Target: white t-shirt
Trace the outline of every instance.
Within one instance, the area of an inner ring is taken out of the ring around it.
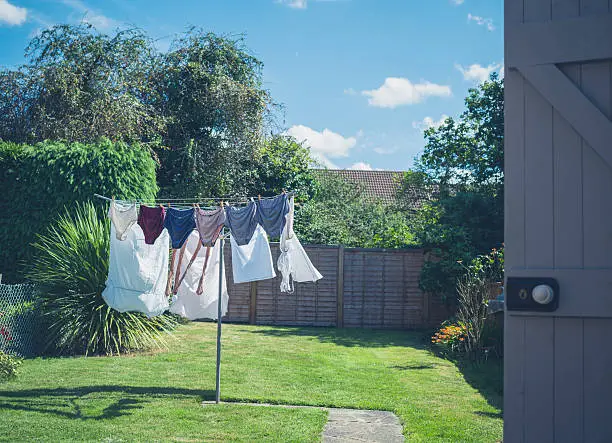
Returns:
[[[268,238],[262,226],[258,224],[249,243],[241,246],[237,244],[233,237],[230,237],[231,248],[232,252],[232,262],[233,278],[235,283],[240,283],[270,279],[276,277]]]

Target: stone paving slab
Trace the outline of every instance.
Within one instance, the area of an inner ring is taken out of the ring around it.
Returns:
[[[391,412],[385,411],[330,408],[325,407],[290,405],[285,405],[262,403],[222,402],[224,404],[235,404],[252,406],[319,409],[329,411],[328,421],[323,430],[322,443],[349,443],[353,442],[390,443],[404,443],[404,438],[402,432],[402,426],[397,416]],[[206,401],[201,404],[205,406],[215,405],[215,401]]]

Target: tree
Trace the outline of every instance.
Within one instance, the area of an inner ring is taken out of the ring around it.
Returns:
[[[34,37],[26,49],[26,63],[16,69],[4,69],[0,74],[0,138],[6,141],[34,143],[48,139],[76,142],[93,142],[104,136],[113,141],[139,142],[149,145],[160,164],[158,181],[164,196],[243,195],[257,180],[257,162],[270,102],[269,94],[262,87],[261,62],[247,52],[243,40],[226,38],[194,28],[177,37],[168,53],[159,53],[148,36],[139,29],[122,30],[111,36],[99,33],[90,24],[54,26]]]
[[[431,128],[425,132],[426,146],[416,165],[416,171],[405,176],[400,202],[405,209],[410,203],[410,191],[415,185],[431,191],[430,200],[419,207],[410,221],[415,237],[419,244],[429,250],[433,259],[425,264],[421,276],[421,286],[423,290],[451,298],[456,294],[457,278],[465,272],[461,262],[468,263],[475,257],[503,244],[503,80],[494,74],[477,88],[471,89],[465,101],[466,109],[457,121],[449,117],[440,128]]]
[[[400,248],[414,245],[413,237],[404,214],[396,209],[379,204],[365,198],[361,188],[338,178],[327,178],[320,179],[317,183],[315,196],[297,208],[298,214],[295,223],[295,230],[305,243],[318,244],[337,244],[351,247],[382,248]]]
[[[284,190],[296,192],[296,201],[302,201],[307,200],[314,195],[316,184],[310,166],[312,162],[309,149],[297,142],[294,138],[284,135],[272,135],[264,141],[258,153],[257,160],[257,177],[250,194],[256,194],[263,191],[266,196],[278,195]]]
[[[193,28],[184,35],[176,39],[168,53],[160,55],[151,76],[151,103],[168,124],[163,145],[170,148],[157,151],[162,163],[158,179],[163,193],[168,196],[191,195],[212,195],[245,194],[256,179],[257,153],[263,140],[264,118],[268,108],[269,95],[262,87],[262,63],[247,52],[242,39],[232,40]]]
[[[5,69],[0,72],[0,136],[2,140],[23,143],[32,143],[47,140],[62,140],[87,143],[106,137],[113,141],[150,141],[166,128],[163,119],[152,106],[142,99],[147,93],[148,84],[147,71],[150,67],[154,56],[151,42],[143,32],[138,30],[123,30],[112,37],[96,32],[90,24],[74,25],[58,25],[43,31],[31,40],[25,51],[26,63],[16,69]]]

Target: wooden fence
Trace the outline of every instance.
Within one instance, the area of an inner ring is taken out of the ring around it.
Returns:
[[[251,283],[233,284],[229,248],[225,251],[230,299],[228,311],[225,321],[267,325],[286,325],[410,329],[434,326],[450,316],[451,312],[446,305],[436,298],[423,294],[418,285],[419,277],[424,260],[424,252],[419,249],[392,250],[351,248],[332,246],[309,245],[304,247],[314,264],[325,277],[316,283],[296,283],[294,294],[280,293],[280,276],[274,279]],[[271,244],[275,264],[279,253],[278,243]]]

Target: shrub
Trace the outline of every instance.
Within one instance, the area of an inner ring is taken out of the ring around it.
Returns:
[[[465,343],[467,332],[465,325],[455,322],[444,322],[439,330],[432,336],[431,340],[434,345],[442,349],[444,354],[455,354],[462,353],[465,349]]]
[[[46,348],[62,354],[116,354],[127,351],[144,349],[163,344],[163,334],[173,329],[178,323],[172,316],[164,315],[149,319],[141,313],[120,313],[107,306],[101,295],[108,272],[110,226],[108,220],[101,218],[92,203],[77,204],[72,211],[59,217],[44,235],[40,236],[34,246],[36,254],[28,276],[41,287],[41,312],[48,328]]]
[[[129,146],[123,143],[113,143],[103,138],[100,142],[91,144],[52,142],[44,142],[31,146],[0,142],[0,214],[0,244],[4,245],[0,250],[0,272],[6,282],[23,281],[24,264],[32,258],[33,250],[30,245],[35,239],[37,233],[43,232],[66,206],[92,199],[94,192],[122,198],[154,198],[157,192],[155,172],[156,166],[148,150],[137,145]]]
[[[20,358],[15,357],[0,350],[0,381],[9,379],[15,377],[18,373],[18,367],[21,365],[22,361]]]

